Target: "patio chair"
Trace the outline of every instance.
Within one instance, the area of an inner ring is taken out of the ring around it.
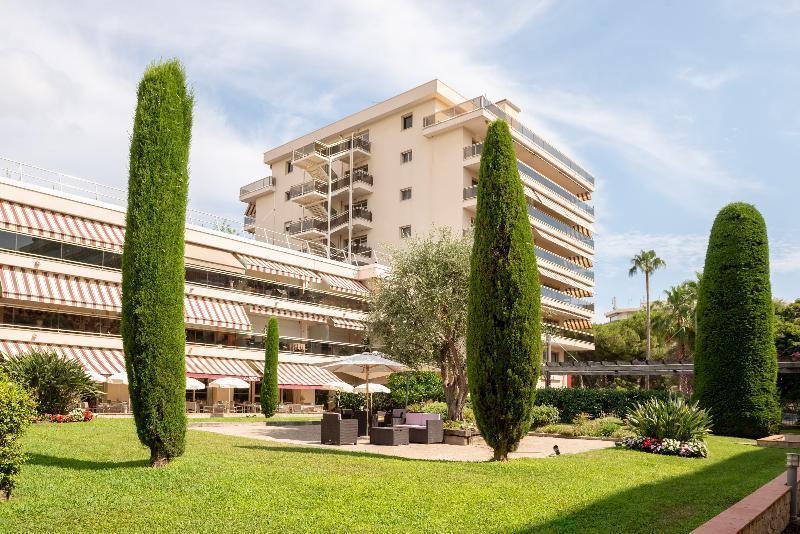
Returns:
[[[342,419],[341,415],[337,413],[324,413],[322,417],[321,428],[321,444],[331,443],[336,445],[347,444],[357,444],[358,434],[358,421],[354,419]]]
[[[390,412],[387,412],[385,418],[385,426],[394,426],[401,425],[405,423],[405,416],[408,410],[404,409],[394,409]]]
[[[187,401],[185,404],[187,413],[197,413],[198,407],[196,402],[191,401]]]
[[[443,422],[439,414],[427,413],[407,413],[405,418],[406,422],[401,427],[408,428],[409,432],[409,441],[412,443],[422,443],[426,444],[443,442],[444,437],[443,432]]]
[[[367,426],[368,420],[368,411],[356,411],[353,413],[353,417],[358,423],[358,436],[364,436],[368,434]]]

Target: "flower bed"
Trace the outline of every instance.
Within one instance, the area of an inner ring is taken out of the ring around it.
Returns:
[[[620,445],[627,448],[655,454],[670,455],[686,457],[699,457],[703,458],[707,457],[708,451],[706,444],[702,441],[697,440],[693,440],[686,442],[681,442],[677,440],[668,438],[662,439],[651,438],[640,436],[624,438]]]
[[[90,421],[94,418],[94,414],[89,410],[83,410],[76,408],[68,414],[44,414],[38,418],[38,422],[66,423],[73,422],[85,422]]]

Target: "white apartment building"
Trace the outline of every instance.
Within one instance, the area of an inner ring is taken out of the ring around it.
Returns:
[[[520,109],[507,99],[493,103],[483,96],[468,99],[439,80],[434,80],[264,152],[264,161],[271,169],[271,175],[240,188],[240,200],[246,204],[244,226],[259,240],[272,241],[274,233],[285,233],[322,247],[330,245],[358,263],[369,264],[383,245],[397,245],[436,226],[446,226],[459,231],[469,229],[473,221],[482,144],[489,122],[504,118],[511,127],[521,178],[524,186],[542,286],[543,317],[553,359],[563,361],[572,352],[594,349],[590,332],[594,306],[587,298],[593,297],[594,210],[590,203],[595,177],[520,122]]]

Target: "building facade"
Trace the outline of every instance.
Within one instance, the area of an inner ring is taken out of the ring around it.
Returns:
[[[274,233],[286,233],[317,245],[338,248],[359,263],[368,264],[385,245],[401,245],[406,239],[429,232],[433,226],[449,227],[457,231],[468,231],[474,219],[481,151],[488,124],[495,119],[505,119],[511,128],[535,244],[541,282],[544,329],[551,359],[563,361],[570,353],[594,349],[590,328],[595,305],[587,299],[593,297],[594,209],[590,203],[595,177],[520,122],[520,109],[507,99],[494,103],[483,97],[468,99],[438,80],[434,80],[265,152],[264,161],[271,169],[271,175],[240,188],[240,200],[245,203],[245,228],[257,238],[269,241]]]

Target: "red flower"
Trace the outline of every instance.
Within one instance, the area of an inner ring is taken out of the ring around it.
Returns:
[[[60,423],[63,421],[63,416],[61,415],[57,415],[56,417],[56,421]]]

